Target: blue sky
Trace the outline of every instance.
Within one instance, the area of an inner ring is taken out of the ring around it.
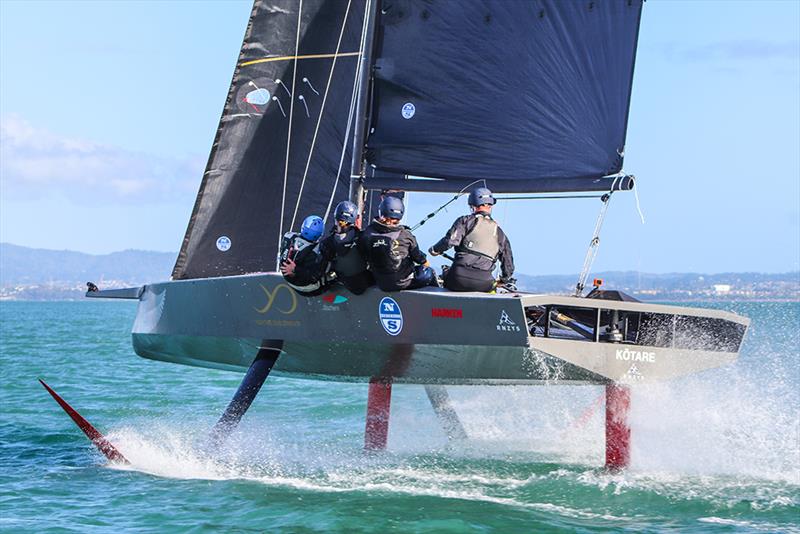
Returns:
[[[0,0],[0,240],[21,245],[99,253],[131,248],[178,252],[223,104],[251,5],[250,1],[196,2],[29,2]],[[658,272],[788,271],[800,269],[800,1],[683,2],[651,0],[644,6],[624,167],[639,178],[639,194],[646,223],[641,225],[632,193],[615,194],[605,225],[595,269]],[[600,205],[598,200],[509,202],[495,213],[511,239],[520,272],[535,274],[573,273],[579,271]],[[429,223],[417,235],[427,248],[466,207],[458,206]],[[448,198],[435,195],[411,195],[409,224]]]

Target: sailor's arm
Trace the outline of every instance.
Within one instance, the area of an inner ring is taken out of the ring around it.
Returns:
[[[453,224],[442,239],[441,239],[428,250],[434,256],[440,255],[452,247],[459,245],[463,236],[466,235],[466,221],[464,217],[459,217]]]
[[[334,234],[330,234],[322,240],[320,242],[319,249],[321,257],[326,261],[332,261],[335,257]]]
[[[503,279],[509,279],[513,277],[514,267],[513,255],[509,241],[501,228],[499,231],[499,240],[500,250],[499,257],[501,264],[501,275]]]
[[[407,232],[407,237],[409,240],[409,256],[416,264],[420,264],[424,265],[427,264],[427,256],[419,248],[417,241],[415,237],[411,232]]]

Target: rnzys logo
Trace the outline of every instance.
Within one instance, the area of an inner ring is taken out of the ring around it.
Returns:
[[[496,328],[499,331],[514,332],[518,332],[522,329],[513,321],[505,310],[502,310],[498,324]]]
[[[396,336],[402,331],[403,325],[403,319],[402,312],[398,303],[392,297],[384,297],[379,304],[379,319],[384,329],[389,335]]]
[[[622,378],[623,380],[631,382],[634,381],[640,381],[644,380],[644,376],[638,368],[634,362]]]
[[[408,102],[403,105],[401,112],[403,119],[411,119],[415,114],[415,107],[413,103]]]
[[[232,244],[231,239],[227,236],[222,235],[216,241],[216,245],[217,249],[223,252],[227,251],[231,248]]]

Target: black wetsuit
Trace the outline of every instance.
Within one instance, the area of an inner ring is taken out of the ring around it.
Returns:
[[[331,233],[320,242],[320,253],[323,259],[331,264],[331,269],[336,275],[336,279],[344,285],[348,290],[357,295],[361,294],[369,287],[375,284],[374,276],[367,270],[367,263],[362,254],[358,244],[361,233],[356,227],[351,225],[342,227],[337,224]]]
[[[281,252],[281,263],[287,260],[292,260],[296,263],[294,271],[290,276],[283,276],[287,283],[300,293],[311,296],[320,294],[326,290],[326,284],[325,275],[327,263],[319,252],[318,243],[306,241],[299,233],[289,232],[283,237]]]
[[[492,272],[497,261],[501,262],[501,275],[503,279],[509,279],[513,276],[514,268],[513,257],[509,241],[502,230],[488,214],[477,212],[457,219],[444,237],[432,247],[433,251],[440,254],[452,247],[456,249],[456,257],[444,280],[445,288],[455,291],[473,291],[488,292],[494,288],[494,277]]]
[[[407,289],[412,289],[436,284],[435,273],[428,267],[421,267],[427,260],[426,255],[419,249],[416,239],[407,227],[399,225],[395,226],[388,226],[375,218],[362,233],[359,243],[360,247],[381,290],[389,292]]]

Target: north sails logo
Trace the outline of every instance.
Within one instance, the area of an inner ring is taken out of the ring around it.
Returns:
[[[399,305],[392,297],[384,297],[379,304],[379,319],[385,331],[392,336],[396,336],[402,331],[403,325],[403,316]]]
[[[514,332],[518,332],[522,329],[513,321],[505,310],[502,310],[497,328],[498,331]]]

